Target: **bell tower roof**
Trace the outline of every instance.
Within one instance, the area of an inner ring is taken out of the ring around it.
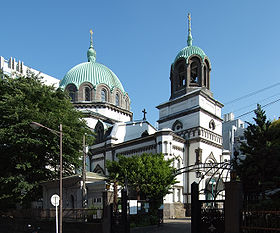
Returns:
[[[175,58],[175,59],[173,63],[174,65],[178,59],[179,60],[181,58],[185,58],[186,62],[187,63],[188,63],[188,59],[193,55],[196,55],[200,57],[203,62],[206,57],[207,57],[209,61],[209,59],[205,53],[200,47],[194,46],[193,45],[193,38],[191,32],[191,16],[189,12],[188,15],[188,34],[187,43],[187,47],[181,49]]]
[[[210,89],[210,78],[211,64],[209,59],[203,50],[199,47],[193,45],[193,38],[191,32],[191,17],[188,13],[188,28],[187,47],[180,50],[171,66],[170,78],[171,84],[171,95],[170,99],[174,99],[178,97],[182,96],[195,90],[202,90],[209,95],[212,96]]]

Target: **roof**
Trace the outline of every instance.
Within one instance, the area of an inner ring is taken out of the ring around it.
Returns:
[[[78,89],[82,83],[87,82],[93,85],[93,88],[100,84],[104,84],[108,86],[111,91],[115,88],[119,89],[125,94],[123,86],[118,78],[109,68],[102,64],[96,62],[96,52],[93,47],[92,34],[92,30],[90,31],[91,37],[90,42],[90,46],[87,53],[88,62],[81,63],[75,66],[69,70],[61,81],[59,86],[64,89],[68,84],[74,84]]]
[[[125,93],[124,89],[120,81],[116,75],[109,68],[102,64],[95,62],[91,61],[89,62],[85,62],[77,65],[68,71],[62,80],[61,79],[60,86],[61,88],[65,88],[68,84],[73,84],[78,88],[82,83],[87,82],[91,83],[95,89],[97,85],[101,84],[105,84],[109,87],[111,91],[115,88],[116,88],[120,89],[125,95]]]
[[[200,48],[196,46],[191,46],[193,45],[189,46],[188,46],[182,49],[177,55],[174,61],[174,63],[180,58],[182,57],[186,59],[186,62],[188,62],[188,58],[193,55],[198,55],[203,61],[205,57],[207,57],[203,50]]]
[[[104,176],[100,174],[92,172],[86,172],[86,181],[103,181],[108,179]],[[63,177],[63,180],[81,180],[82,178],[82,173],[78,173],[80,174],[76,174],[69,176]],[[45,181],[41,182],[42,186],[44,184],[49,184],[54,182],[58,182],[59,180],[60,179],[57,179],[53,180]]]

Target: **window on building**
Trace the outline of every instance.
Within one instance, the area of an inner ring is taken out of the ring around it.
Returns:
[[[102,202],[102,198],[100,197],[95,197],[94,199],[93,197],[93,202],[96,203],[101,203]]]
[[[178,90],[185,86],[186,84],[186,64],[185,59],[179,59],[176,64],[175,67],[175,72],[177,73],[176,78],[176,90]]]
[[[84,97],[85,101],[91,101],[91,91],[89,87],[85,87],[84,90]]]
[[[195,85],[196,85],[200,84],[201,74],[201,70],[200,72],[201,66],[199,58],[195,57],[194,56],[191,60],[190,71],[190,84]]]
[[[116,106],[119,106],[120,104],[119,94],[116,94]]]
[[[183,127],[183,125],[181,121],[177,120],[176,120],[173,125],[172,128],[173,131],[177,131],[182,129]]]
[[[167,142],[164,142],[164,153],[168,154],[166,153],[168,153],[167,148]]]
[[[105,102],[106,100],[107,102],[107,93],[105,89],[102,89],[101,92],[101,101]]]
[[[181,190],[179,189],[177,189],[177,201],[180,202],[181,202]]]
[[[72,102],[75,102],[76,98],[76,87],[74,85],[70,85],[67,89],[69,96]]]
[[[179,170],[181,165],[180,164],[180,159],[178,159],[177,162],[177,167]]]
[[[125,100],[125,107],[128,111],[128,102],[129,101]]]

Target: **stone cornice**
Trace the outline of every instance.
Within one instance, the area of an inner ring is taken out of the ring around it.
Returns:
[[[197,105],[198,106],[196,106],[192,108],[187,109],[180,112],[175,113],[162,118],[157,121],[158,123],[162,123],[167,121],[177,119],[184,116],[197,112],[201,111],[213,118],[221,122],[222,122],[222,120],[221,118],[206,110],[202,108]]]
[[[187,100],[192,97],[200,95],[204,97],[212,103],[219,106],[221,109],[224,105],[210,96],[202,90],[198,90],[190,93],[188,93],[182,96],[164,103],[157,106],[155,107],[159,109],[160,109],[164,107],[170,106],[174,104],[179,103],[185,100]]]
[[[114,111],[119,112],[130,117],[132,120],[133,113],[128,110],[118,107],[110,103],[106,102],[74,102],[73,104],[77,109],[92,108],[107,108]]]

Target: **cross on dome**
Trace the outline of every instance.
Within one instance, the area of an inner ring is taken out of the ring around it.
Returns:
[[[90,31],[90,46],[87,52],[88,61],[91,62],[95,62],[96,60],[96,52],[93,47],[93,37],[92,39],[93,32],[91,28]]]

